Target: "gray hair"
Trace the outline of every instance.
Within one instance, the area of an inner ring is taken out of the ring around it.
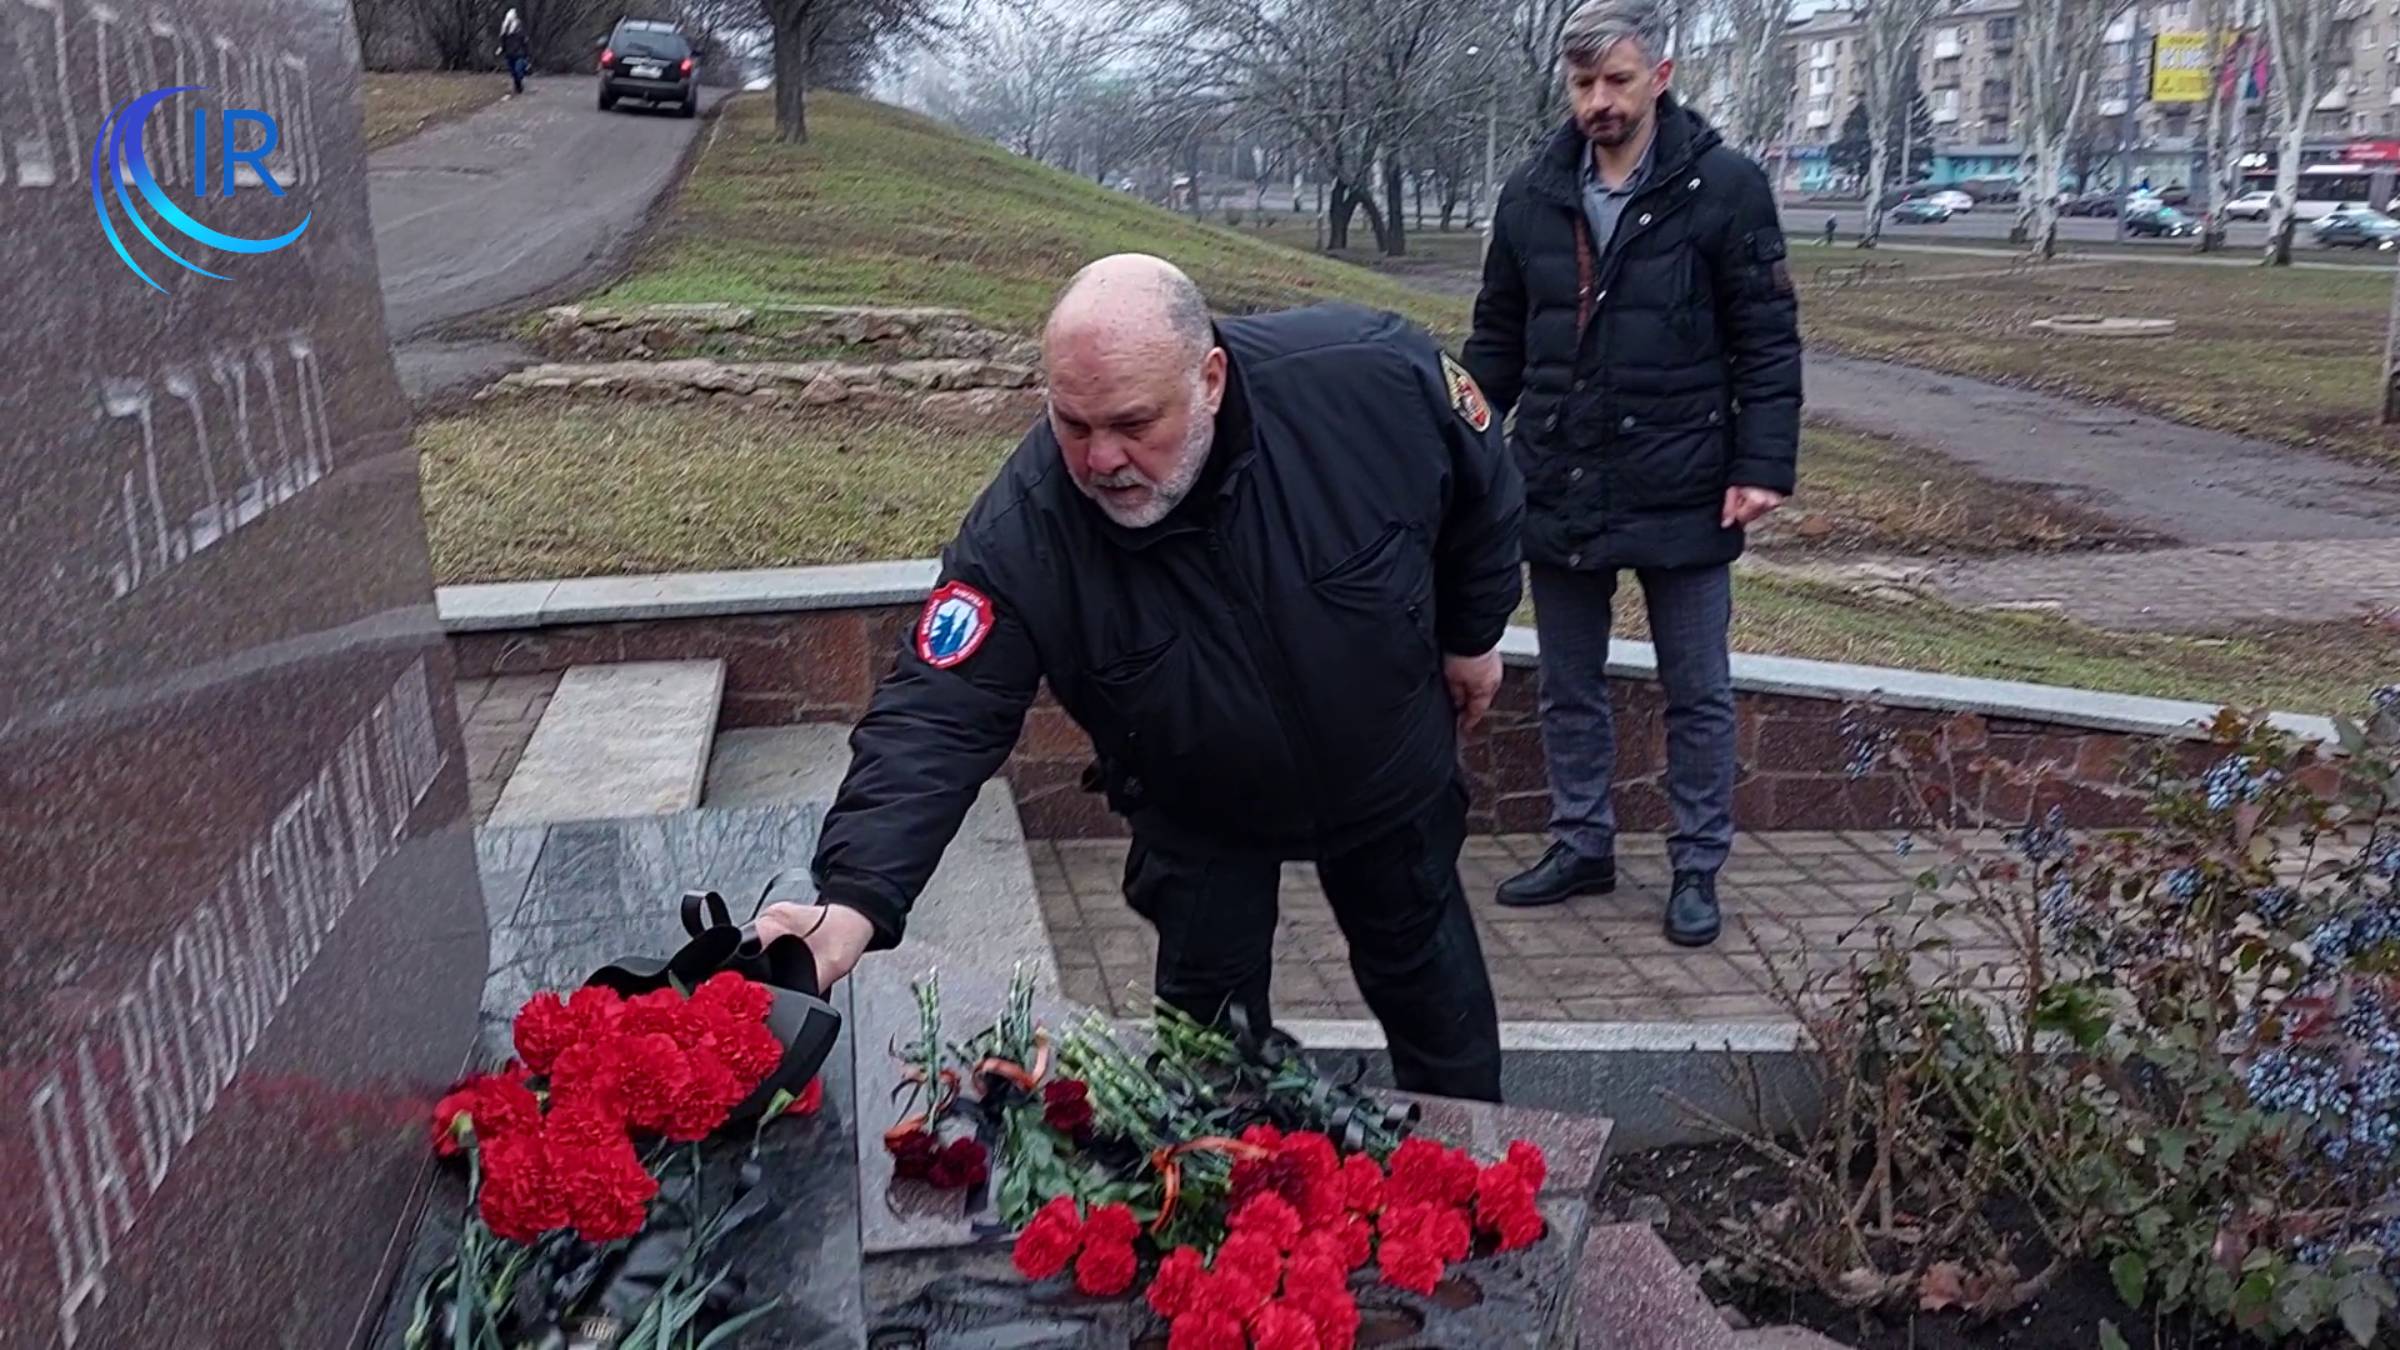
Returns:
[[[1584,0],[1563,23],[1559,40],[1559,59],[1562,66],[1588,66],[1602,60],[1619,42],[1631,40],[1647,59],[1655,61],[1665,58],[1668,35],[1666,16],[1655,0]]]

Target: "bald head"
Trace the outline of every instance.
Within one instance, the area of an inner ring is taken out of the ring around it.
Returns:
[[[1227,358],[1216,344],[1205,301],[1189,277],[1162,259],[1136,253],[1103,258],[1082,269],[1061,293],[1044,328],[1043,353],[1052,428],[1072,479],[1120,526],[1143,528],[1162,520],[1196,483],[1210,446],[1227,379]]]

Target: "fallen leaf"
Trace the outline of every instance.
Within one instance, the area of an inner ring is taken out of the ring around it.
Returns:
[[[1855,1267],[1841,1273],[1833,1279],[1831,1292],[1839,1300],[1851,1306],[1865,1306],[1881,1302],[1890,1292],[1892,1280],[1879,1271],[1869,1267]]]
[[[1939,1262],[1928,1267],[1919,1279],[1919,1308],[1926,1312],[1938,1312],[1961,1305],[1965,1299],[1964,1269],[1955,1262]]]

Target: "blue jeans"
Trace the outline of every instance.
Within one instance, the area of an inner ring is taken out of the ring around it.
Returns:
[[[530,70],[529,57],[510,57],[507,61],[515,92],[522,93],[525,79]]]

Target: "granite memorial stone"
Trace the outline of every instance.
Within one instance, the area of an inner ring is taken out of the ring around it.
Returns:
[[[0,1223],[0,1346],[17,1347],[346,1347],[360,1342],[389,1282],[430,1167],[425,1111],[466,1060],[487,962],[449,660],[435,618],[407,410],[386,344],[368,219],[355,35],[344,0],[0,0],[0,510],[0,1081],[0,1160],[15,1184]]]

